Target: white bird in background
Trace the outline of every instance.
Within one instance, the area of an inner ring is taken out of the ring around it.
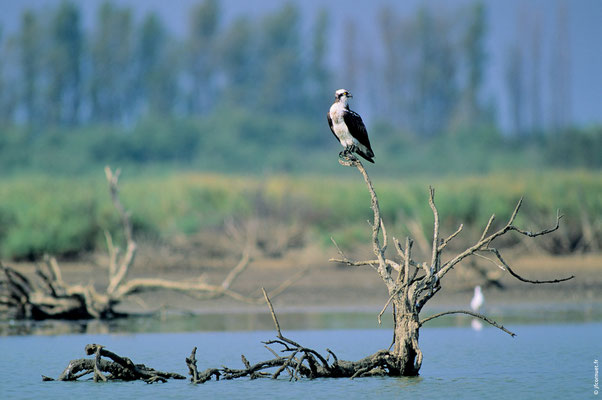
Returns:
[[[484,297],[480,286],[476,286],[474,289],[474,294],[470,304],[472,311],[476,312],[483,306],[484,302]]]
[[[483,306],[484,302],[484,297],[480,286],[476,286],[474,290],[474,294],[470,304],[472,311],[476,312]],[[474,330],[479,331],[483,329],[483,324],[477,319],[473,319],[471,322],[471,326]]]

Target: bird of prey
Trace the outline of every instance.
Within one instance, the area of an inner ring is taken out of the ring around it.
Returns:
[[[366,128],[359,114],[349,109],[348,99],[352,97],[351,93],[345,89],[340,89],[335,92],[335,100],[327,113],[327,117],[330,128],[337,139],[345,149],[339,155],[348,155],[353,152],[361,156],[368,161],[374,163],[373,159],[374,155],[371,147]]]

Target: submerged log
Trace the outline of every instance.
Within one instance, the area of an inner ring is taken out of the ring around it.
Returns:
[[[148,383],[161,382],[165,382],[169,379],[187,379],[183,375],[176,373],[159,371],[141,364],[135,364],[131,359],[124,357],[105,349],[104,346],[96,344],[88,344],[85,348],[86,355],[94,355],[94,358],[83,358],[70,361],[68,365],[56,380],[61,381],[74,381],[80,379],[89,374],[93,374],[92,378],[95,382],[100,381],[126,381],[141,380]],[[43,375],[43,381],[51,381],[55,379]]]
[[[193,348],[190,356],[186,358],[191,382],[197,384],[204,383],[213,377],[217,380],[230,380],[249,376],[250,379],[263,378],[278,379],[285,370],[289,376],[289,380],[297,380],[301,378],[313,379],[318,378],[353,378],[369,376],[400,376],[398,358],[392,353],[387,350],[381,350],[358,361],[351,361],[339,360],[335,353],[326,348],[327,355],[323,355],[313,349],[306,347],[283,335],[271,302],[266,292],[262,289],[264,297],[269,308],[276,330],[276,339],[263,342],[265,346],[275,357],[270,359],[251,364],[243,354],[241,358],[244,368],[232,368],[223,366],[219,368],[209,368],[202,372],[198,372],[196,355],[197,347]],[[269,347],[278,344],[281,348],[279,352],[271,348]]]

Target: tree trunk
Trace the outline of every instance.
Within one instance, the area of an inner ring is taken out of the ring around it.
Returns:
[[[415,309],[415,307],[411,307],[408,302],[399,295],[394,301],[394,319],[395,321],[394,342],[392,354],[397,358],[397,367],[400,376],[414,376],[418,375],[422,360],[422,354],[418,346],[419,332],[420,323],[418,314]]]

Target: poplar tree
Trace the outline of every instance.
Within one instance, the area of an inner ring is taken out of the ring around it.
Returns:
[[[48,88],[46,106],[49,112],[49,121],[53,123],[61,123],[72,124],[77,123],[81,98],[81,62],[83,46],[83,34],[80,24],[80,17],[79,8],[70,2],[62,2],[51,19],[49,36],[51,41],[48,56],[47,70],[48,74]]]

